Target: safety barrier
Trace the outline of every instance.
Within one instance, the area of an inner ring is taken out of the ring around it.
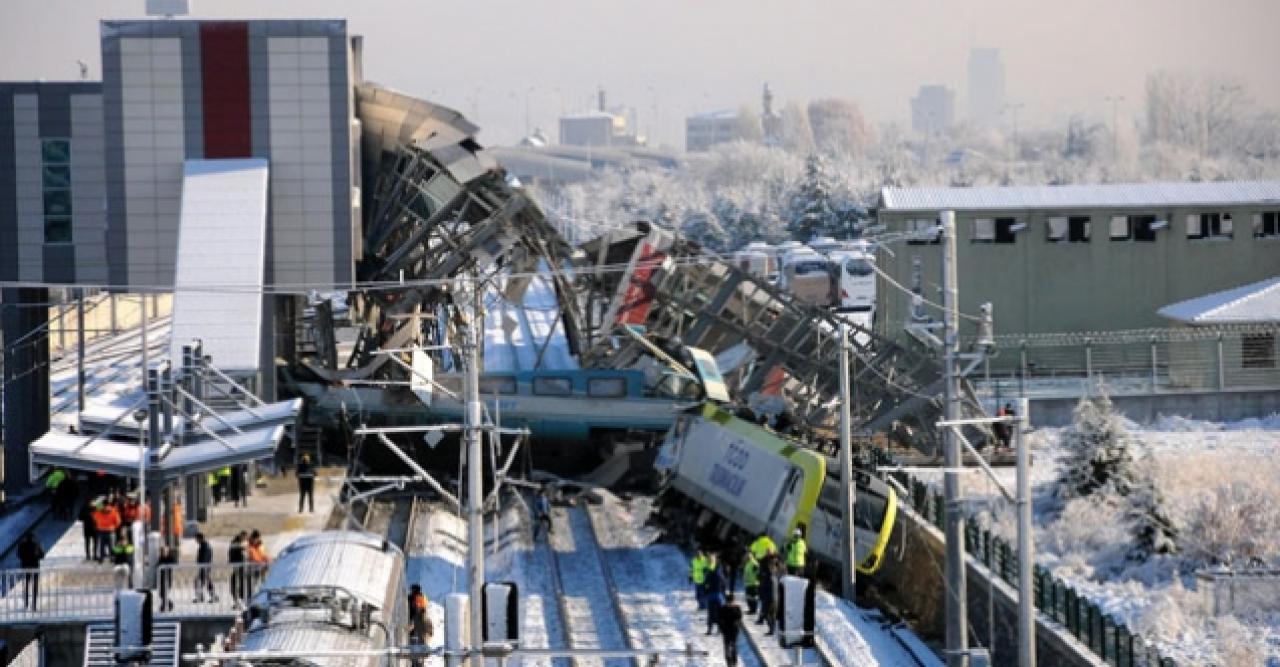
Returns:
[[[1034,566],[1033,597],[1036,608],[1043,614],[1059,623],[1107,664],[1117,667],[1176,667],[1177,663],[1171,658],[1165,657],[1149,642],[1110,615],[1071,586],[1042,567]],[[980,562],[992,573],[1014,588],[1018,587],[1018,551],[1001,537],[966,521],[965,543],[969,555]],[[943,496],[927,484],[902,471],[890,473],[909,493],[907,500],[915,511],[940,530],[945,532],[945,504]]]
[[[0,571],[0,624],[63,621],[88,621],[112,618],[114,612],[114,600],[119,581],[128,581],[126,566],[89,565],[72,568],[22,569]],[[224,564],[203,566],[195,564],[161,565],[156,572],[154,610],[157,615],[171,615],[187,618],[210,617],[232,617],[251,599],[265,576],[266,566],[251,564]],[[208,594],[212,582],[213,595]]]

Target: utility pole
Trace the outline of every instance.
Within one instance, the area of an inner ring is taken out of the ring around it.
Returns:
[[[842,560],[843,570],[842,575],[843,595],[847,600],[854,601],[856,596],[856,562],[857,555],[854,523],[856,496],[856,487],[853,477],[850,400],[851,402],[849,356],[849,325],[843,322],[839,325],[840,373],[840,390],[841,394],[840,413],[841,479],[843,520],[845,539],[845,548]]]
[[[1014,422],[1008,425],[1013,431],[1016,455],[1017,485],[1016,492],[1018,517],[1017,524],[1019,596],[1018,601],[1018,629],[1019,667],[1036,667],[1035,629],[1035,620],[1033,602],[1033,585],[1034,549],[1032,537],[1032,510],[1029,488],[1029,451],[1024,438],[1024,427],[1028,419],[1029,400],[1022,398],[1019,402],[1017,417]]]
[[[469,605],[471,649],[478,652],[471,662],[474,667],[483,667],[484,659],[477,654],[483,643],[483,615],[482,592],[484,580],[483,496],[483,470],[481,407],[479,392],[479,369],[480,356],[478,331],[482,310],[482,293],[478,276],[473,273],[470,285],[470,318],[466,325],[465,374],[465,388],[464,439],[466,447],[466,463],[468,475],[467,490],[470,601]]]
[[[946,513],[945,539],[946,543],[946,656],[948,667],[968,667],[966,576],[965,570],[964,518],[960,505],[960,470],[963,463],[958,435],[949,427],[943,430],[944,442],[944,494]],[[944,354],[945,419],[950,422],[960,417],[959,375],[957,369],[959,358],[957,262],[955,211],[941,211],[944,242],[943,255],[944,327],[943,332]]]
[[[85,408],[85,384],[86,380],[85,365],[85,325],[84,288],[77,288],[77,343],[78,347],[77,356],[78,411],[83,412]]]

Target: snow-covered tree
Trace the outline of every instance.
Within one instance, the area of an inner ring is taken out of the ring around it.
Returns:
[[[1144,474],[1146,466],[1140,466],[1133,452],[1136,443],[1106,393],[1099,392],[1097,396],[1083,396],[1073,412],[1073,422],[1061,435],[1061,445],[1065,453],[1055,493],[1061,502],[1088,497],[1096,501],[1118,506],[1129,521],[1134,540],[1129,556],[1135,560],[1144,560],[1157,553],[1170,553],[1176,550],[1177,532],[1164,509],[1163,499],[1150,474]]]

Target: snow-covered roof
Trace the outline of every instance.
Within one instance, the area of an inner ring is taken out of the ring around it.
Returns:
[[[1280,275],[1266,280],[1168,305],[1158,311],[1160,316],[1194,325],[1280,323]]]
[[[1280,204],[1280,181],[1224,181],[1220,182],[1197,182],[986,187],[885,187],[881,191],[880,208],[887,211],[995,210],[1090,208],[1138,208],[1168,206],[1219,206],[1261,204]]]

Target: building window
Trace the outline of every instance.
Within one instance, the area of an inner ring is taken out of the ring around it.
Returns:
[[[908,241],[909,244],[940,244],[940,233],[938,229],[940,226],[940,220],[934,219],[910,219],[906,221],[906,230],[909,236]]]
[[[1280,237],[1280,211],[1268,211],[1270,212],[1257,213],[1253,215],[1253,230],[1255,238],[1273,238]]]
[[[974,232],[972,242],[977,243],[1011,244],[1016,242],[1014,227],[1018,222],[1013,218],[980,218],[974,220]]]
[[[1204,214],[1187,214],[1186,219],[1186,234],[1188,239],[1210,239],[1214,238],[1229,239],[1233,236],[1233,220],[1230,213],[1206,213]]]
[[[1275,334],[1271,333],[1264,334],[1246,334],[1241,337],[1241,353],[1242,367],[1246,369],[1276,369],[1276,343]]]
[[[1068,241],[1072,243],[1088,243],[1090,239],[1091,229],[1091,218],[1088,216],[1071,216],[1068,220]]]
[[[70,162],[70,142],[66,139],[43,139],[41,143],[43,208],[44,224],[44,244],[63,244],[72,242],[72,208]]]
[[[1156,240],[1156,231],[1166,225],[1159,223],[1154,215],[1132,215],[1130,216],[1112,216],[1110,226],[1110,237],[1112,241],[1132,240],[1146,242],[1152,242]]]

